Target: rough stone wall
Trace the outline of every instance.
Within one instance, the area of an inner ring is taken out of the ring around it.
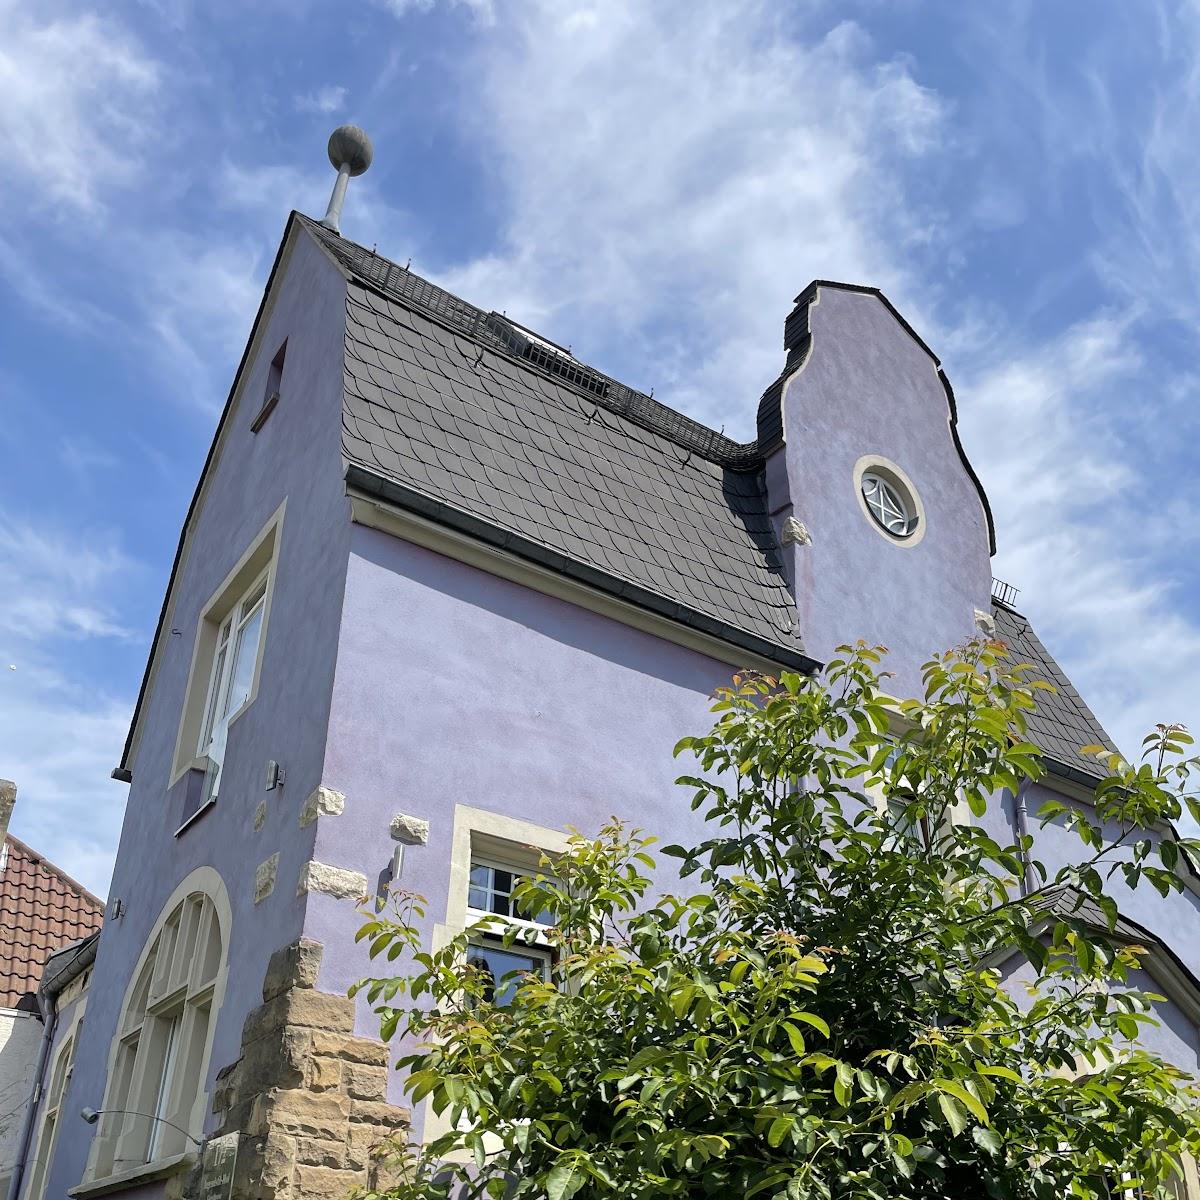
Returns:
[[[389,1063],[387,1046],[378,1041],[353,1035],[354,1001],[314,990],[322,951],[320,943],[305,938],[274,952],[263,985],[263,1004],[249,1013],[244,1022],[239,1059],[218,1072],[212,1108],[223,1119],[214,1136],[239,1134],[233,1200],[339,1200],[356,1187],[382,1191],[399,1178],[409,1125],[408,1110],[386,1103]]]

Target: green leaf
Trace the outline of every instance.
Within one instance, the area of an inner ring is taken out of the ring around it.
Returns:
[[[788,1114],[777,1117],[770,1125],[767,1136],[768,1143],[772,1148],[780,1146],[784,1139],[791,1132],[796,1119],[794,1114]]]
[[[806,1047],[803,1035],[798,1027],[788,1020],[781,1023],[787,1035],[792,1049],[795,1054],[799,1056],[804,1056],[806,1052]]]
[[[995,1156],[999,1155],[1003,1147],[1003,1139],[994,1129],[977,1126],[972,1127],[971,1134],[973,1139],[978,1146],[990,1155]]]
[[[933,1084],[939,1090],[952,1096],[956,1099],[982,1124],[987,1125],[989,1121],[987,1112],[978,1098],[971,1094],[969,1090],[954,1080],[944,1079],[936,1079]]]
[[[826,1039],[830,1038],[831,1032],[829,1025],[824,1019],[813,1013],[802,1011],[795,1011],[790,1014],[791,1018],[805,1023],[821,1032]],[[826,969],[825,964],[820,960],[810,960],[814,966],[818,966],[822,971]]]
[[[1020,1074],[1011,1068],[1002,1065],[976,1064],[975,1069],[978,1074],[992,1077],[1003,1078],[1019,1084],[1024,1082]]]
[[[544,1184],[547,1200],[567,1200],[581,1187],[585,1180],[585,1175],[576,1165],[573,1157],[564,1155],[560,1157],[547,1176]]]
[[[966,1113],[963,1108],[954,1097],[939,1091],[936,1095],[936,1101],[938,1108],[955,1136],[961,1134],[968,1124]]]

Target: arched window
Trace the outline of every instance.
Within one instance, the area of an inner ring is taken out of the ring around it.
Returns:
[[[77,1028],[60,1045],[54,1062],[42,1117],[41,1129],[36,1146],[36,1151],[26,1200],[40,1200],[44,1197],[49,1167],[53,1160],[63,1118],[63,1104],[68,1092],[74,1062],[77,1033]]]
[[[200,1139],[204,1120],[204,1088],[211,1046],[213,1020],[223,996],[226,946],[221,917],[211,895],[193,889],[172,905],[161,919],[133,978],[117,1032],[101,1126],[94,1149],[90,1176],[94,1179],[134,1171],[140,1166],[169,1158],[189,1148],[187,1134]]]

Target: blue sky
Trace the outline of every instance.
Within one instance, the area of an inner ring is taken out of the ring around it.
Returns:
[[[1021,604],[1118,741],[1130,750],[1155,720],[1200,721],[1200,581],[1196,468],[1200,387],[1200,9],[1195,4],[763,2],[676,0],[257,0],[146,0],[91,8],[64,0],[0,1],[0,773],[20,783],[12,830],[99,892],[106,888],[127,789],[112,781],[182,518],[290,208],[321,215],[333,176],[323,155],[329,129],[349,119],[372,133],[376,165],[352,185],[343,231],[487,306],[503,309],[608,372],[738,437],[751,437],[755,398],[779,368],[781,327],[792,297],[814,276],[880,284],[943,358],[959,398],[963,439],[994,504],[999,544],[995,573],[1021,587]]]

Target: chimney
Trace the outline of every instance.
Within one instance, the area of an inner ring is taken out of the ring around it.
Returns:
[[[12,781],[0,778],[0,868],[7,856],[3,853],[3,847],[13,809],[15,805],[17,791],[16,784]]]
[[[370,139],[362,129],[353,125],[343,125],[334,130],[328,142],[328,154],[330,162],[338,172],[326,213],[320,224],[336,234],[340,234],[340,217],[349,178],[361,175],[370,167],[373,157],[373,148]]]

